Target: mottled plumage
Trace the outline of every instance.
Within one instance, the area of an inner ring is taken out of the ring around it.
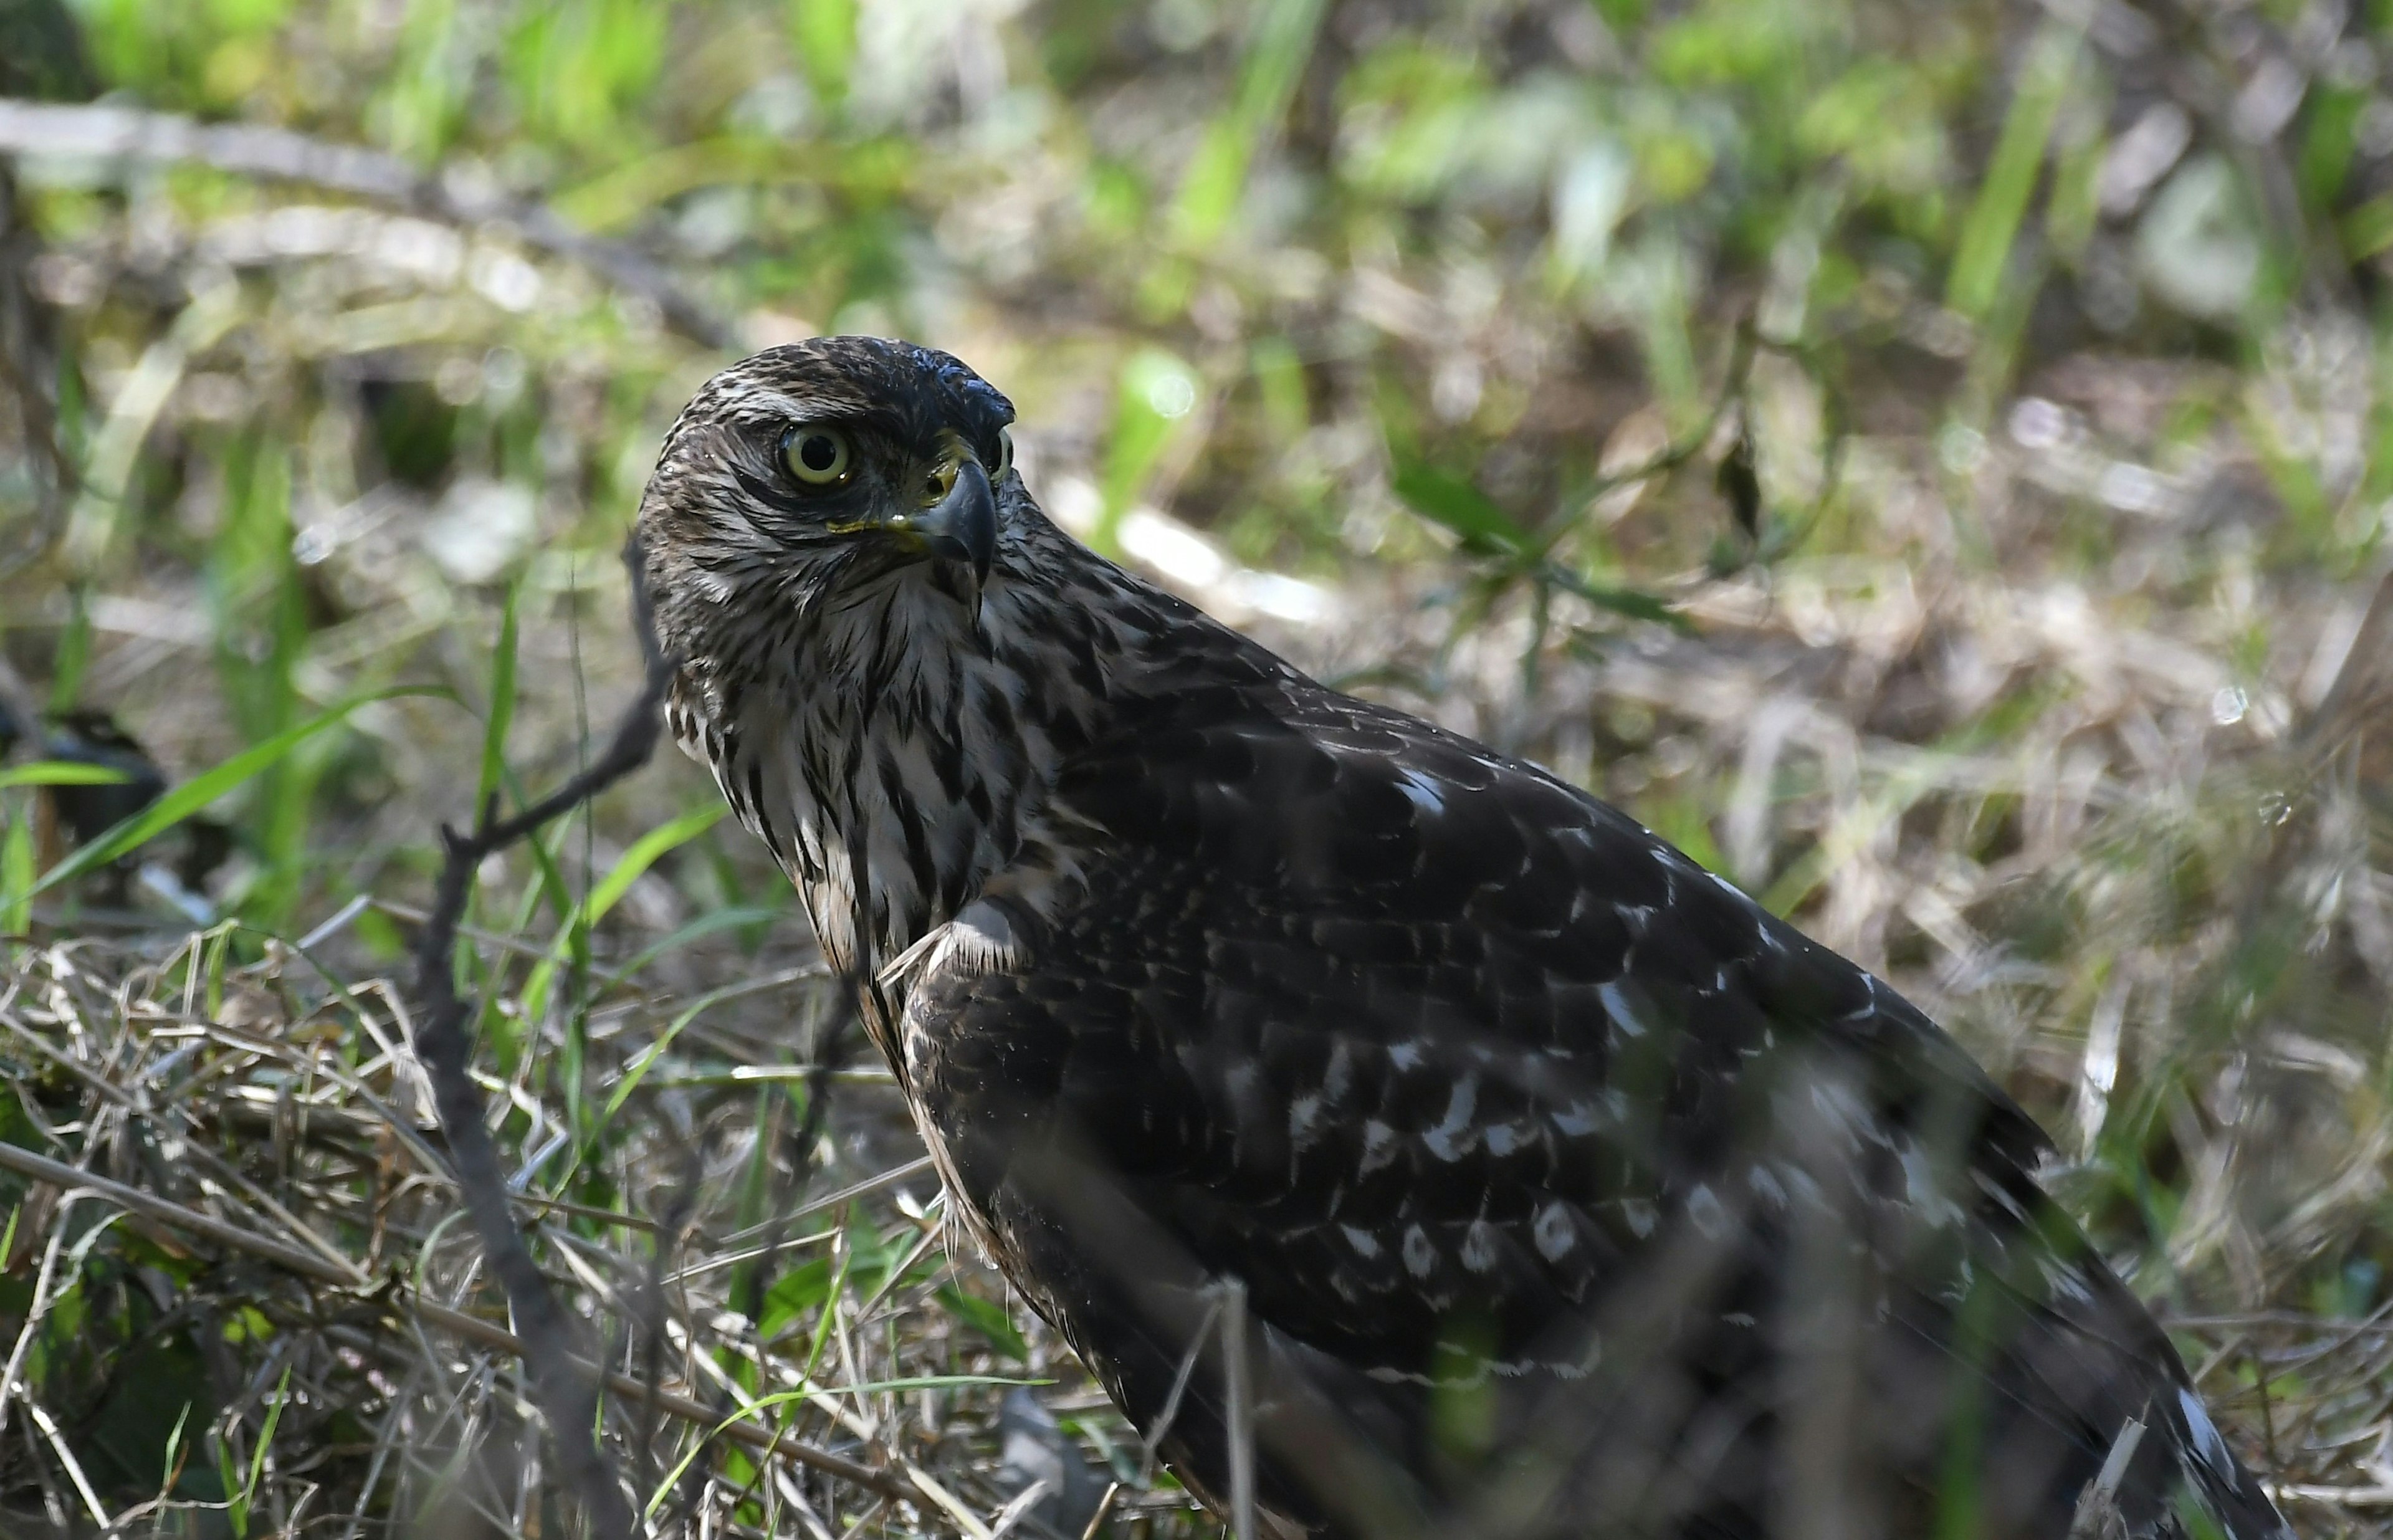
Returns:
[[[2031,1180],[2047,1147],[2036,1128],[1932,1023],[1868,973],[1811,943],[1616,811],[1545,773],[1394,711],[1339,694],[1061,534],[1009,469],[1004,398],[946,354],[869,339],[828,339],[761,354],[709,382],[665,441],[639,531],[663,643],[679,666],[672,725],[798,886],[831,961],[873,980],[866,1013],[969,1229],[1142,1429],[1156,1432],[1185,1364],[1196,1367],[1160,1447],[1187,1483],[1220,1507],[1237,1483],[1221,1313],[1242,1311],[1256,1492],[1272,1534],[2273,1536],[2282,1525],[2205,1415],[2167,1338]]]

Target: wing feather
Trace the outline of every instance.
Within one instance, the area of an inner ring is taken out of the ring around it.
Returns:
[[[1280,678],[1169,698],[1065,768],[1053,795],[1058,820],[1088,834],[1062,896],[1009,914],[1013,954],[931,968],[912,993],[907,1026],[916,1090],[1018,1276],[1078,1281],[1037,1296],[1136,1417],[1153,1417],[1185,1351],[1186,1311],[1155,1302],[1072,1213],[1131,1212],[1182,1293],[1235,1276],[1282,1360],[1309,1365],[1288,1396],[1325,1394],[1397,1472],[1436,1472],[1419,1501],[1458,1503],[1541,1450],[1551,1470],[1608,1473],[1563,1506],[1669,1533],[1761,1535],[1789,1489],[1824,1481],[1855,1506],[1849,1533],[1904,1533],[1935,1507],[1958,1438],[1979,1440],[1982,1535],[2056,1534],[2130,1420],[2159,1432],[2129,1465],[2119,1498],[2136,1533],[2174,1533],[2176,1493],[2190,1484],[2243,1533],[2271,1533],[2203,1487],[2183,1373],[2163,1335],[2033,1183],[2043,1135],[1955,1045],[1895,992],[1785,925],[1623,815],[1549,776],[1401,715]],[[1177,1448],[1194,1481],[1220,1485],[1219,1385],[1204,1378]],[[1436,1409],[1455,1380],[1498,1383],[1478,1449],[1458,1448]],[[1287,1458],[1264,1471],[1282,1510],[1335,1529],[1338,1508]],[[1832,1460],[1788,1431],[1780,1411],[1798,1400],[1850,1411]],[[1842,1402],[1806,1390],[1818,1374],[1848,1386]]]

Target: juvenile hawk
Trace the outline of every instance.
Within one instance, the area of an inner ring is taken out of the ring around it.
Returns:
[[[638,534],[663,643],[678,665],[671,725],[800,890],[829,959],[870,980],[867,1022],[972,1233],[1217,1512],[1249,1492],[1270,1535],[2200,1537],[2288,1533],[2206,1415],[2166,1337],[2031,1180],[2046,1141],[1947,1037],[1871,974],[1815,945],[1617,811],[1544,772],[1397,711],[1340,694],[1060,533],[1012,470],[1006,398],[947,354],[871,338],[776,347],[715,376],[671,430],[644,501]]]

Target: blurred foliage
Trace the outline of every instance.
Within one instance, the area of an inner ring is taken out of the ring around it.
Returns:
[[[2393,259],[2393,7],[2373,0],[0,0],[0,91],[276,127],[398,156],[445,195],[376,203],[178,156],[164,163],[20,147],[0,193],[0,619],[14,712],[112,710],[230,827],[230,860],[150,863],[129,900],[294,936],[359,896],[419,894],[435,821],[557,774],[633,681],[615,556],[661,432],[701,378],[728,359],[663,300],[683,294],[752,346],[829,330],[898,333],[951,348],[1016,399],[1026,478],[1058,516],[1341,681],[1428,711],[1585,782],[1939,1009],[2061,1135],[2080,1203],[2151,1292],[2361,1315],[2385,1301],[2393,934],[2383,571],[2393,466],[2384,283]],[[712,931],[752,951],[796,923],[784,889],[693,777],[652,777],[486,881],[479,923],[526,954],[485,958],[496,1062],[523,1073],[543,1033],[584,1148],[610,1111],[587,1022],[626,956],[674,988],[721,983],[673,969]],[[74,926],[122,920],[98,888],[30,885],[65,855],[32,780],[0,786],[0,914]],[[405,933],[367,907],[339,944],[387,961]],[[525,210],[611,245],[591,261],[533,235]]]

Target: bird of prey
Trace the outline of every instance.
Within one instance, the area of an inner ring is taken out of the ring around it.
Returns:
[[[854,336],[773,348],[721,372],[700,391],[664,441],[635,533],[660,642],[675,667],[668,723],[798,888],[829,960],[860,981],[866,1016],[968,1230],[1200,1499],[1247,1533],[1275,1536],[2133,1537],[2256,1539],[2290,1533],[2205,1411],[2168,1338],[2033,1179],[2049,1146],[2033,1122],[1929,1019],[1867,972],[1813,943],[1624,815],[1554,776],[1393,709],[1343,695],[1075,542],[1044,516],[1013,465],[1007,398],[946,353]]]

